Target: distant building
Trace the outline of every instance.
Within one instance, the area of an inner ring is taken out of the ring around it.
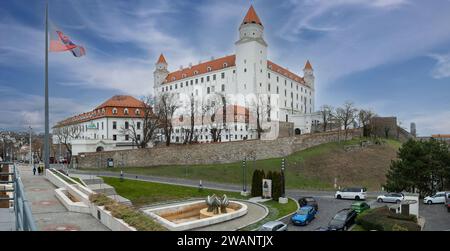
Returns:
[[[448,143],[450,143],[450,134],[433,134],[432,136],[431,134],[431,138],[433,138],[437,140],[444,141]]]
[[[416,129],[416,125],[413,121],[410,125],[410,132],[413,136],[417,136]]]
[[[135,147],[130,135],[126,132],[132,124],[138,133],[142,133],[144,106],[143,102],[131,96],[120,95],[116,95],[106,101],[91,111],[71,117],[59,122],[54,126],[53,141],[54,144],[59,144],[59,136],[54,132],[59,130],[63,135],[68,135],[68,141],[72,146],[72,155],[77,155],[81,152],[96,152],[103,151],[131,149]],[[137,134],[138,138],[142,134]]]

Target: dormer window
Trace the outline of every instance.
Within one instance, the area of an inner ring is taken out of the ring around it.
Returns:
[[[225,68],[229,66],[227,65],[229,64],[225,63],[223,64],[223,68]]]
[[[128,108],[125,108],[124,110],[124,114],[127,115],[129,114],[129,112]]]
[[[194,75],[197,75],[198,73],[197,69],[195,72],[194,70]]]
[[[207,71],[209,72],[213,69],[211,67],[207,67]]]
[[[139,109],[136,109],[135,112],[136,115],[140,115],[141,113]]]
[[[186,78],[186,74],[182,74],[182,78]]]
[[[113,114],[117,114],[117,108],[113,108],[112,111]]]
[[[172,81],[175,81],[177,79],[174,77],[172,77]]]

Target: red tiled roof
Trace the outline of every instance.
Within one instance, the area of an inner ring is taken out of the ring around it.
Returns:
[[[309,60],[308,59],[305,65],[304,69],[312,69],[312,65],[311,65]]]
[[[137,108],[142,108],[143,106],[143,102],[131,96],[123,95],[116,95],[106,101],[99,106],[94,109],[98,109],[106,107],[118,107]]]
[[[306,84],[302,77],[299,76],[280,66],[268,60],[267,62],[268,66],[269,69],[282,75],[297,82],[304,84]]]
[[[206,62],[187,68],[173,72],[169,73],[166,79],[167,83],[179,80],[197,75],[202,74],[209,72],[208,69],[210,66],[210,71],[214,71],[230,67],[235,66],[235,55],[227,56]]]
[[[105,117],[110,117],[133,118],[143,118],[144,114],[143,108],[146,107],[144,103],[131,96],[120,95],[116,95],[109,99],[99,106],[92,111],[76,115],[68,118],[64,120],[60,121],[54,126],[55,128],[84,122]],[[140,109],[140,114],[136,114],[136,109]],[[117,108],[117,112],[113,113],[113,108]],[[125,114],[125,108],[128,108],[128,114]]]
[[[433,138],[449,138],[450,140],[450,134],[435,134],[430,136]]]
[[[244,19],[242,24],[253,23],[260,24],[262,27],[262,22],[261,22],[252,5],[251,5]]]
[[[163,63],[167,64],[167,63],[163,55],[164,54],[160,54],[160,56],[157,62],[158,63]]]
[[[236,59],[235,55],[230,55],[210,61],[206,62],[187,68],[173,72],[169,73],[166,79],[166,83],[177,81],[197,75],[204,74],[208,72],[208,67],[211,67],[211,71],[214,71],[230,67],[235,66],[235,59]],[[303,78],[280,66],[276,64],[269,60],[267,62],[267,66],[269,69],[295,81],[306,85]],[[223,65],[226,63],[226,66]]]

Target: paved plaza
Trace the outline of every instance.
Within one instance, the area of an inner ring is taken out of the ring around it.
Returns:
[[[43,176],[33,175],[30,167],[26,165],[18,165],[19,170],[25,190],[26,195],[31,207],[33,215],[35,219],[38,230],[45,231],[109,231],[109,229],[107,228],[91,215],[73,212],[69,212],[57,198],[54,191],[57,187],[52,184]]]

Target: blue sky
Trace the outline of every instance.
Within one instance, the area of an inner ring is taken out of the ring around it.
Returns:
[[[382,116],[397,116],[403,127],[409,128],[409,122],[416,122],[419,135],[450,132],[450,0],[415,1],[411,0],[256,0],[252,1],[236,0],[180,1],[146,0],[50,0],[50,19],[77,43],[83,45],[87,51],[87,57],[75,58],[69,53],[50,53],[50,119],[52,123],[75,114],[88,111],[115,94],[145,95],[152,91],[154,62],[162,51],[165,55],[171,70],[209,58],[233,54],[239,26],[249,6],[253,4],[265,28],[265,38],[269,45],[269,59],[300,74],[307,58],[311,61],[315,70],[317,107],[326,104],[338,106],[350,99],[359,107],[370,108]],[[24,130],[30,125],[39,130],[43,130],[44,28],[44,0],[0,0],[0,129]]]

